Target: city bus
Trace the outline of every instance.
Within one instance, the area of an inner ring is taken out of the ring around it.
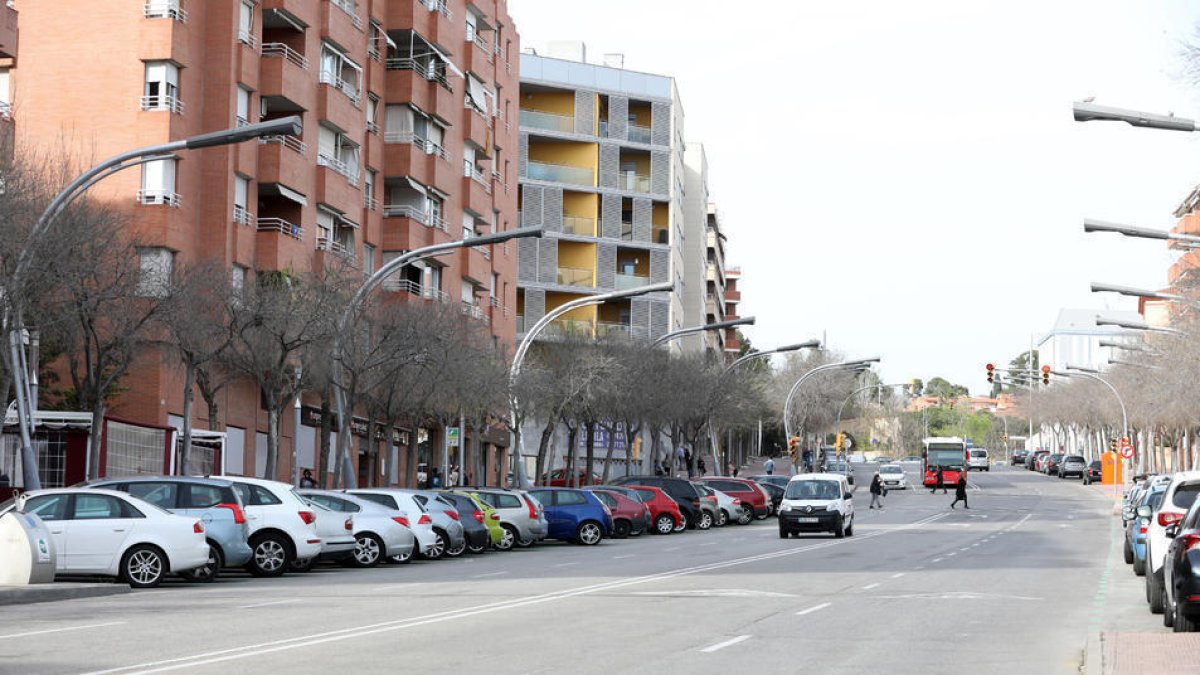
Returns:
[[[956,437],[932,437],[923,439],[923,485],[927,487],[934,487],[937,481],[936,477],[937,469],[940,465],[943,472],[943,481],[947,488],[952,487],[965,472],[968,459],[967,454],[968,450],[964,439]]]

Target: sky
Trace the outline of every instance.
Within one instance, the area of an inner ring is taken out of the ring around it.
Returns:
[[[1005,363],[1050,329],[1060,308],[1137,309],[1135,300],[1089,293],[1091,280],[1159,289],[1176,257],[1159,242],[1082,232],[1082,218],[1089,217],[1165,229],[1174,225],[1173,210],[1200,181],[1198,134],[1140,129],[1117,123],[1073,123],[1070,103],[1094,95],[1095,103],[1200,118],[1200,87],[1184,75],[1184,48],[1200,24],[1200,4],[1183,0],[838,0],[781,0],[741,3],[713,0],[510,0],[509,7],[524,45],[537,47],[551,40],[583,40],[593,63],[612,51],[625,54],[625,68],[675,77],[685,115],[684,138],[706,145],[711,198],[717,203],[728,238],[727,263],[743,269],[741,314],[758,317],[746,333],[759,349],[826,335],[829,346],[851,357],[880,356],[884,382],[941,376],[985,394],[985,363]]]

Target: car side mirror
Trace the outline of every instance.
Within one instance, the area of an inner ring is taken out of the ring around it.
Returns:
[[[1152,514],[1151,509],[1149,505],[1141,505],[1136,509],[1136,513],[1138,517],[1145,518],[1150,518]]]
[[[1164,533],[1167,538],[1174,539],[1177,535],[1179,531],[1179,527],[1178,524],[1172,524],[1166,528]]]

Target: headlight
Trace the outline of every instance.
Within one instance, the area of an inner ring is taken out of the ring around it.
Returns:
[[[781,512],[788,512],[792,510],[792,508],[790,505],[784,504],[780,509]]]
[[[831,503],[826,506],[826,511],[837,511],[839,506],[835,503]]]

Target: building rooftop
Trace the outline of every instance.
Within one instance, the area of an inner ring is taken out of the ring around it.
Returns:
[[[673,77],[645,73],[613,67],[527,53],[521,53],[520,58],[520,77],[522,82],[532,82],[552,84],[570,88],[578,88],[619,93],[644,98],[671,100],[673,95]]]

